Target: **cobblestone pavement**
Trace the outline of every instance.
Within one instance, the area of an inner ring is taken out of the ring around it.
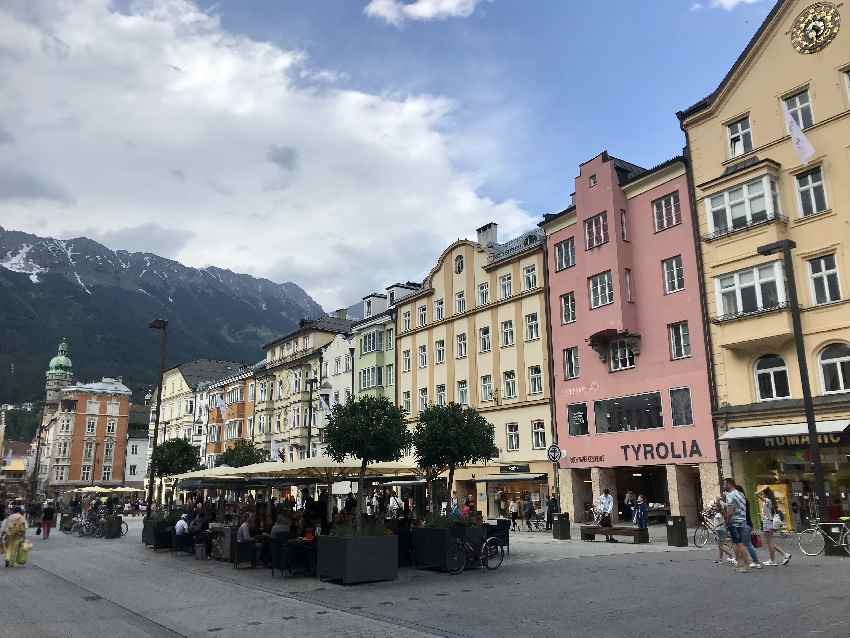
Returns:
[[[228,564],[154,552],[140,544],[140,524],[135,521],[127,538],[113,540],[81,539],[55,533],[46,543],[36,536],[29,566],[0,572],[0,638],[121,636],[191,637],[264,636],[415,638],[433,636],[482,638],[509,636],[665,637],[690,635],[761,637],[809,636],[847,638],[850,634],[847,599],[850,582],[850,558],[805,558],[796,550],[791,564],[741,575],[713,562],[714,551],[667,548],[664,544],[639,545],[555,541],[543,534],[512,535],[512,553],[498,572],[470,570],[459,576],[404,569],[397,581],[346,587],[305,578],[272,578],[268,570],[234,569]]]

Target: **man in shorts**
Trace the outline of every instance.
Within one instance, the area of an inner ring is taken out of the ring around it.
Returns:
[[[746,573],[751,571],[748,565],[749,559],[744,543],[744,536],[748,531],[746,519],[746,502],[744,496],[737,490],[735,481],[731,477],[724,480],[724,487],[726,494],[725,518],[737,560],[735,571],[739,573]]]

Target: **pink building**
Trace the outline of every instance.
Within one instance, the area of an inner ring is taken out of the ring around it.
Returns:
[[[603,153],[580,166],[572,206],[559,213],[545,216],[540,226],[546,231],[549,317],[551,323],[555,418],[559,445],[563,453],[558,477],[562,509],[581,522],[585,509],[607,486],[625,517],[632,516],[623,502],[628,491],[661,505],[654,512],[685,516],[693,524],[699,507],[719,493],[715,437],[712,421],[697,258],[684,159],[677,157],[648,171]]]

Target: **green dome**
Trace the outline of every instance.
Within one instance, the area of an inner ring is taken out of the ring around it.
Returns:
[[[59,346],[57,355],[50,360],[48,372],[70,372],[72,369],[72,362],[68,355],[68,349],[69,351],[67,340],[63,339]]]

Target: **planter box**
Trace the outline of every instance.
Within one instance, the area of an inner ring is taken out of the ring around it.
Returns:
[[[465,538],[475,545],[483,544],[486,531],[484,527],[468,527],[459,525],[449,528],[414,528],[413,533],[413,543],[414,563],[417,568],[424,569],[435,569],[446,570],[446,559],[450,543],[454,543],[456,538]]]
[[[121,532],[122,516],[114,516],[106,519],[104,523],[104,538],[111,539],[121,537]]]
[[[361,536],[353,537],[319,536],[317,540],[317,572],[320,580],[338,580],[345,584],[361,583],[396,579],[398,572],[398,538],[393,534],[383,536]]]

